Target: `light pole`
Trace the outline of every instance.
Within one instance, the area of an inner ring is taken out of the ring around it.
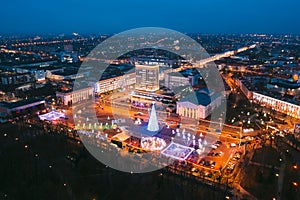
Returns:
[[[220,116],[219,121],[219,127],[221,133],[222,122],[222,118]]]

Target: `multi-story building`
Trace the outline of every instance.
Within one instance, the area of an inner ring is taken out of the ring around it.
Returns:
[[[212,92],[207,89],[202,89],[204,90],[196,91],[195,93],[191,93],[191,94],[182,99],[177,102],[177,109],[176,111],[180,116],[189,118],[198,119],[204,119],[211,115],[214,109],[220,106],[222,101],[222,96],[221,94]]]
[[[274,93],[266,91],[263,91],[255,90],[250,83],[244,80],[236,80],[236,82],[239,87],[249,100],[253,100],[253,102],[260,105],[277,111],[296,118],[300,118],[300,103],[294,99],[290,99],[282,97],[281,95],[277,95]]]
[[[49,66],[57,63],[57,61],[48,61],[50,62],[35,63],[20,65],[14,66],[13,69],[18,73],[30,73],[35,80],[36,81],[44,81],[46,77],[46,68],[49,67]]]
[[[58,81],[65,80],[72,80],[81,78],[88,77],[89,73],[90,72],[80,72],[82,73],[72,70],[68,70],[62,69],[64,70],[58,70],[53,72],[47,71],[47,78],[51,79],[52,80]]]
[[[193,75],[184,76],[184,75],[178,72],[173,72],[171,73],[167,73],[165,77],[165,85],[166,87],[171,89],[176,88],[182,86],[193,86],[196,82],[197,77],[196,77]]]
[[[73,104],[75,104],[81,102],[85,100],[91,99],[94,95],[94,88],[92,87],[89,87],[85,88],[74,91],[69,90],[59,91],[56,92],[56,96],[58,103],[66,106],[70,106]]]
[[[153,92],[159,90],[159,65],[136,65],[136,82],[135,89],[138,90]]]
[[[35,81],[44,81],[46,77],[46,70],[43,68],[32,66],[29,66],[25,67],[17,67],[16,70],[17,73],[29,73],[34,77]]]
[[[129,73],[124,75],[106,79],[101,80],[96,83],[94,87],[96,93],[102,93],[115,90],[118,89],[131,85],[135,84],[136,82],[136,74],[134,73]]]
[[[1,81],[1,85],[5,87],[5,86],[12,85],[16,85],[29,83],[33,81],[32,78],[31,74],[27,72],[28,73],[24,73],[8,72],[4,72],[0,74]]]
[[[296,118],[300,118],[300,106],[294,103],[292,103],[275,98],[267,95],[261,94],[257,92],[253,92],[253,102],[265,107],[271,108],[277,111],[288,115]]]
[[[23,113],[25,114],[28,112],[30,112],[30,110],[35,109],[37,110],[41,108],[44,108],[45,104],[45,99],[43,98],[30,98],[21,100],[17,101],[9,102],[6,101],[0,102],[0,115],[3,116],[15,116],[19,115]]]
[[[235,82],[240,89],[248,99],[252,99],[252,97],[253,93],[252,95],[253,88],[250,82],[246,80],[239,79],[238,78]]]
[[[300,142],[300,124],[295,124],[294,129],[294,136],[296,140]]]

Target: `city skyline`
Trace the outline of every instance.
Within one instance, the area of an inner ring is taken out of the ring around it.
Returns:
[[[110,58],[95,57],[94,51],[107,55],[107,48],[91,50],[99,43],[108,43],[112,40],[122,38],[120,34],[113,36],[77,37],[75,33],[72,37],[39,37],[22,39],[13,36],[1,39],[0,64],[0,145],[1,155],[0,176],[3,180],[0,184],[0,198],[29,199],[48,199],[47,191],[51,191],[51,199],[66,199],[72,196],[78,199],[116,199],[121,197],[125,199],[143,199],[146,191],[150,191],[149,199],[174,199],[182,195],[182,199],[248,199],[254,196],[258,199],[297,199],[299,179],[300,121],[300,62],[299,37],[250,35],[192,35],[194,42],[199,42],[212,56],[200,57],[194,61],[181,58],[175,51],[181,49],[183,38],[177,40],[172,37],[166,40],[163,34],[150,38],[145,42],[173,50],[174,54],[164,50],[151,48],[139,49],[124,54],[116,59]],[[133,35],[127,43],[115,42],[108,46],[117,53],[128,47],[135,49],[132,45],[146,38]],[[218,77],[207,71],[215,67],[222,87],[211,86],[208,81]],[[186,180],[186,185],[180,185],[183,194],[170,184],[179,184]],[[140,184],[142,180],[134,181],[135,176],[146,180],[149,176],[149,184]],[[124,180],[128,182],[127,186],[116,186]],[[190,42],[188,49],[194,49]],[[150,107],[155,101],[155,109]],[[28,187],[23,187],[22,179]],[[100,77],[96,72],[103,72]],[[134,185],[134,192],[129,186]],[[110,186],[107,181],[113,182]]]
[[[112,34],[139,27],[161,27],[173,29],[181,32],[192,33],[226,33],[230,34],[251,33],[286,34],[300,34],[300,27],[297,26],[299,19],[297,12],[300,3],[294,0],[290,0],[284,4],[285,8],[278,6],[283,2],[278,0],[274,1],[267,0],[263,1],[248,1],[242,2],[234,0],[226,2],[220,0],[202,2],[192,1],[183,3],[180,1],[165,1],[161,2],[156,0],[151,2],[150,9],[146,8],[149,4],[139,1],[129,1],[99,2],[91,0],[83,2],[79,0],[62,2],[57,0],[49,2],[39,2],[35,0],[25,1],[21,1],[17,0],[12,2],[7,1],[2,3],[3,10],[0,15],[3,20],[1,34],[18,34],[22,33],[26,34],[57,33],[67,33],[78,32],[83,34],[92,33],[103,33]]]
[[[300,195],[300,33],[298,9],[300,2],[293,0],[239,1],[235,0],[189,1],[143,1],[139,0],[123,1],[69,0],[59,1],[15,0],[1,2],[0,62],[0,199],[150,199],[204,199],[208,200],[279,199],[298,200]]]

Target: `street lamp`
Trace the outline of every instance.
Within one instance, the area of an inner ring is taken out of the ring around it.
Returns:
[[[298,168],[297,164],[295,164],[294,166],[293,164],[293,169],[297,170]]]
[[[292,186],[298,187],[298,183],[296,182],[291,183],[294,185]]]

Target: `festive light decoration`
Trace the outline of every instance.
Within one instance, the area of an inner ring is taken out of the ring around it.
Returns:
[[[141,140],[141,145],[143,149],[153,151],[159,151],[165,148],[166,147],[166,143],[163,139],[156,137],[145,137],[144,139],[144,136]]]
[[[153,103],[150,116],[147,129],[148,131],[155,132],[159,130],[159,126],[157,117],[155,107],[155,106]]]
[[[50,112],[45,114],[39,115],[40,120],[46,120],[51,121],[56,120],[60,118],[65,118],[65,114],[60,112],[52,111]]]

